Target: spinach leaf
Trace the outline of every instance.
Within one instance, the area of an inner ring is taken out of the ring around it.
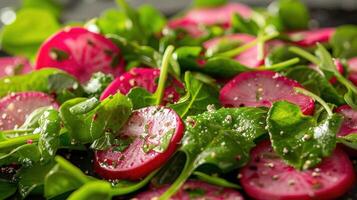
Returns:
[[[250,71],[253,70],[248,67],[241,64],[233,59],[229,58],[218,57],[214,57],[212,58],[207,60],[207,62],[202,69],[202,72],[218,77],[229,78],[234,76],[242,72]]]
[[[139,87],[134,87],[136,88],[132,88],[127,95],[131,100],[133,104],[133,109],[137,109],[145,107],[152,105],[155,105],[155,99],[152,94],[143,88]]]
[[[353,133],[351,133],[345,136],[338,136],[337,138],[337,142],[341,143],[345,145],[350,148],[355,149],[357,149],[357,134]]]
[[[18,188],[19,186],[19,192],[22,198],[24,198],[28,196],[31,192],[35,192],[36,191],[42,194],[43,192],[44,179],[47,173],[51,170],[54,165],[55,164],[53,162],[49,163],[45,164],[47,165],[37,164],[27,168],[22,168],[16,176],[19,178]]]
[[[0,199],[3,200],[7,199],[8,198],[14,194],[15,194],[16,190],[17,190],[17,186],[16,184],[6,180],[2,179],[0,179]]]
[[[19,130],[31,130],[36,128],[39,127],[39,121],[42,115],[47,111],[52,109],[52,106],[48,106],[46,107],[42,107],[35,109],[32,113],[28,115],[24,123],[19,128]]]
[[[259,30],[259,26],[258,25],[254,20],[250,19],[243,18],[243,17],[236,13],[235,13],[232,18],[232,29],[234,32],[241,33],[246,33],[252,35],[257,35]]]
[[[320,73],[316,70],[306,66],[297,66],[287,70],[284,74],[288,77],[293,79],[297,81],[305,88],[321,97],[322,99],[326,101],[337,105],[341,105],[345,103],[343,96],[341,96],[333,86],[326,78],[323,74]]]
[[[108,74],[105,74],[101,72],[96,72],[98,73],[94,73],[91,78],[84,87],[85,92],[86,92],[88,97],[90,98],[93,97],[99,98],[101,94],[104,90],[113,80],[114,79],[112,75]]]
[[[357,56],[357,26],[351,25],[345,25],[337,28],[335,32],[331,38],[330,41],[332,48],[334,57],[341,58],[349,58]]]
[[[207,105],[215,105],[216,107],[220,105],[218,98],[218,91],[193,77],[192,73],[188,71],[185,74],[185,81],[186,95],[182,97],[178,102],[168,106],[172,108],[183,118],[190,115],[194,115],[202,113],[207,110]]]
[[[0,166],[7,165],[7,164],[18,163],[23,165],[24,166],[30,166],[40,161],[41,157],[41,154],[36,144],[25,144],[23,145],[15,148],[8,153],[4,155],[0,156]]]
[[[308,10],[304,4],[299,0],[278,0],[274,2],[268,7],[269,11],[274,14],[278,16],[282,24],[286,30],[299,29],[306,29],[308,26],[309,18],[309,14]]]
[[[62,5],[60,4],[56,1],[52,0],[22,0],[22,8],[34,8],[46,10],[50,12],[55,16],[58,18],[59,18],[62,10]]]
[[[41,154],[41,160],[46,162],[52,160],[54,157],[59,146],[60,141],[59,136],[60,131],[61,127],[61,122],[58,111],[54,110],[46,110],[42,115],[39,120],[39,126],[34,132],[34,134],[40,134],[40,137],[38,143],[38,147]]]
[[[97,199],[106,200],[110,200],[112,196],[111,193],[111,185],[109,182],[97,180],[98,181],[94,181],[87,183],[77,190],[72,193],[68,198],[68,200],[99,200]]]
[[[159,199],[169,199],[182,185],[193,172],[198,167],[204,164],[212,164],[217,166],[224,172],[226,172],[244,165],[249,159],[249,153],[254,144],[253,140],[264,134],[266,132],[265,127],[266,111],[259,108],[224,108],[211,112],[206,112],[202,114],[188,118],[185,135],[182,141],[182,145],[179,151],[186,153],[186,163],[180,175],[165,193]]]
[[[82,96],[84,95],[84,91],[82,87],[76,78],[66,73],[55,73],[57,74],[53,74],[49,75],[48,80],[48,93],[53,94],[55,94],[56,98],[57,101],[61,103],[73,98]]]
[[[267,125],[273,148],[277,154],[281,156],[284,161],[298,169],[302,169],[304,170],[314,166],[321,162],[322,158],[330,155],[334,149],[336,144],[336,135],[339,130],[342,121],[342,117],[336,114],[330,114],[325,118],[318,122],[314,117],[303,115],[299,106],[285,101],[281,101],[273,104],[268,113],[267,121]]]
[[[16,19],[13,23],[4,26],[3,30],[2,28],[1,41],[2,49],[11,54],[20,55],[26,56],[33,59],[41,43],[61,27],[60,26],[53,14],[47,10],[31,8],[26,9],[22,9],[17,12]]]
[[[204,0],[194,0],[193,2],[193,6],[196,7],[214,7],[219,6],[223,4],[227,3],[227,0],[208,0],[210,1]]]
[[[201,172],[197,171],[192,173],[194,174],[193,175],[197,176],[197,178],[205,182],[215,185],[223,187],[230,188],[240,189],[242,188],[238,185],[234,183],[232,183],[223,178],[221,178],[217,176],[211,176]]]
[[[64,124],[64,126],[68,131],[71,138],[76,142],[83,144],[92,142],[102,136],[107,132],[115,135],[130,116],[132,108],[132,104],[128,98],[119,93],[107,98],[98,105],[95,98],[90,99],[80,98],[72,99],[64,103],[60,108],[60,114]]]

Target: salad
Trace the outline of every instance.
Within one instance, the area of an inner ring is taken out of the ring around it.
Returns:
[[[82,200],[115,199],[159,200],[176,199],[251,199],[266,200],[353,199],[357,197],[352,188],[356,185],[357,117],[357,25],[321,28],[311,27],[308,9],[298,0],[276,0],[266,8],[252,8],[246,5],[218,0],[194,0],[187,9],[169,18],[150,5],[143,5],[136,9],[123,0],[117,0],[118,7],[107,10],[97,17],[84,22],[61,22],[61,5],[49,0],[26,0],[16,12],[16,17],[1,29],[1,49],[6,55],[0,61],[0,199],[57,199]]]

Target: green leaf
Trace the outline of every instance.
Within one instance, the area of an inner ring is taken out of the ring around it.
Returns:
[[[21,55],[26,56],[30,58],[34,57],[39,47],[42,43],[46,39],[60,28],[60,26],[56,19],[51,12],[46,10],[33,8],[28,8],[26,9],[22,9],[17,12],[16,19],[13,23],[7,25],[2,29],[1,40],[1,44],[3,49],[8,53],[16,55]]]
[[[46,107],[42,107],[35,109],[32,113],[27,116],[25,121],[24,124],[19,127],[19,130],[33,129],[39,127],[39,123],[38,123],[41,116],[48,110],[52,109],[52,106],[48,106]]]
[[[31,167],[21,169],[17,175],[16,175],[19,179],[18,188],[19,186],[19,192],[22,197],[23,198],[27,197],[32,191],[39,191],[42,195],[43,191],[44,179],[47,173],[51,170],[54,165],[54,163],[49,163],[45,165],[37,164]]]
[[[218,108],[220,104],[218,98],[218,91],[193,77],[192,73],[188,71],[185,74],[185,79],[186,95],[182,97],[178,102],[168,106],[172,108],[183,118],[190,115],[194,115],[202,113],[207,110],[207,105],[214,105]]]
[[[113,96],[111,96],[102,101],[100,104],[93,108],[93,101],[90,99],[80,98],[72,99],[64,103],[60,108],[60,114],[63,121],[65,127],[69,132],[70,137],[76,141],[83,144],[90,143],[104,135],[107,131],[108,132],[115,135],[129,117],[131,113],[132,109],[132,104],[130,100],[126,97],[119,93],[118,93]],[[84,107],[87,109],[81,110],[84,112],[72,112],[77,108]]]
[[[234,32],[242,33],[246,33],[252,35],[257,35],[259,30],[259,27],[257,23],[253,20],[244,18],[237,13],[235,13],[232,18],[232,28]]]
[[[217,176],[211,176],[201,172],[197,171],[192,173],[196,176],[197,176],[197,178],[205,182],[215,185],[223,187],[230,188],[240,189],[242,188],[238,185],[234,183],[232,183],[223,178],[221,178]]]
[[[308,27],[308,23],[310,18],[309,16],[309,12],[306,6],[299,0],[278,0],[273,3],[273,4],[269,6],[268,10],[275,14],[277,14],[283,25],[287,30],[298,29],[305,29]]]
[[[41,154],[41,160],[44,161],[49,161],[53,159],[59,146],[60,141],[59,136],[60,131],[61,127],[61,122],[58,111],[54,110],[46,110],[40,118],[38,124],[39,122],[39,127],[33,132],[41,134],[38,143],[38,147]]]
[[[110,192],[111,192],[111,185],[109,182],[103,181],[97,180],[99,181],[94,181],[87,183],[77,190],[71,194],[68,198],[68,200],[99,200],[97,199],[106,200],[110,200],[112,196]]]
[[[84,87],[85,92],[87,93],[88,97],[94,97],[99,98],[101,94],[106,88],[113,80],[114,79],[112,75],[108,74],[105,74],[101,72],[96,72],[98,73],[94,73],[91,78]]]
[[[279,46],[281,47],[276,47],[271,50],[268,54],[265,59],[265,65],[267,66],[271,66],[275,64],[280,63],[287,60],[292,59],[297,57],[295,54],[289,51],[289,47],[287,46]],[[308,62],[300,57],[300,62],[297,64],[308,64]]]
[[[62,5],[61,5],[57,2],[53,0],[22,0],[22,8],[34,8],[46,10],[50,12],[55,16],[58,18],[59,18],[62,10]]]
[[[9,181],[2,179],[0,179],[0,199],[3,200],[7,199],[8,198],[14,194],[15,194],[15,193],[17,189],[17,185]]]
[[[357,26],[351,25],[345,25],[337,28],[330,41],[332,48],[334,57],[341,58],[349,58],[357,56]]]
[[[318,122],[314,117],[303,115],[299,106],[285,101],[281,101],[273,104],[269,111],[267,121],[267,125],[273,148],[277,154],[281,156],[284,161],[298,169],[302,169],[304,170],[313,167],[321,162],[322,158],[329,156],[334,150],[336,143],[336,135],[338,132],[342,121],[342,117],[336,114],[330,115]]]
[[[36,144],[25,144],[23,145],[13,149],[12,151],[7,154],[0,156],[0,166],[6,165],[8,164],[17,163],[21,164],[25,166],[30,166],[40,161],[41,157],[41,154]]]
[[[227,3],[227,0],[194,0],[193,2],[193,6],[196,7],[213,7],[220,6]]]
[[[341,143],[349,147],[349,148],[356,149],[357,149],[357,134],[353,133],[351,133],[345,136],[338,136],[337,138],[337,142]]]
[[[202,69],[202,72],[209,74],[216,77],[222,77],[227,78],[232,77],[242,72],[250,71],[253,70],[248,67],[241,64],[233,59],[220,57],[214,57],[210,59],[209,59]]]
[[[153,95],[145,89],[140,87],[135,87],[131,89],[127,95],[131,100],[133,104],[133,109],[137,109],[149,106],[155,104],[155,99]]]
[[[48,81],[48,92],[56,94],[56,98],[58,102],[62,103],[68,100],[73,98],[82,96],[84,95],[84,91],[77,79],[70,75],[66,73],[58,73],[50,75],[49,74]]]
[[[138,13],[140,17],[140,21],[141,25],[144,29],[144,30],[148,32],[148,34],[152,34],[159,33],[163,28],[166,24],[166,19],[164,15],[158,10],[154,7],[149,4],[145,5],[143,5],[138,8]]]
[[[265,125],[266,111],[259,108],[246,108],[225,108],[212,112],[207,112],[187,119],[187,123],[185,135],[182,141],[182,145],[179,151],[186,153],[186,161],[185,166],[180,175],[160,199],[169,199],[182,185],[193,172],[198,167],[204,164],[214,164],[224,172],[226,172],[244,165],[249,159],[249,153],[252,147],[254,147],[254,140],[266,132]],[[238,146],[241,148],[236,148]]]

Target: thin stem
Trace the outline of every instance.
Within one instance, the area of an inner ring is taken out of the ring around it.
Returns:
[[[162,62],[160,70],[160,74],[158,86],[156,91],[155,92],[156,101],[155,103],[156,105],[160,105],[164,94],[165,84],[168,74],[169,63],[174,50],[174,48],[171,44],[170,46],[168,46],[164,53]]]
[[[318,58],[317,58],[312,54],[306,51],[305,50],[298,47],[290,47],[289,50],[290,51],[308,60],[312,63],[316,65],[318,65],[320,62]]]
[[[0,149],[4,149],[8,148],[25,144],[30,140],[34,141],[38,141],[40,137],[40,134],[30,134],[32,135],[28,135],[16,137],[0,142]]]
[[[329,116],[333,115],[333,113],[331,109],[325,101],[320,98],[320,97],[309,91],[302,88],[296,87],[295,86],[294,90],[299,93],[302,94],[303,94],[312,98],[323,106],[327,112]]]
[[[32,132],[35,130],[33,129],[20,129],[18,130],[6,130],[0,131],[0,133],[2,133],[6,135],[9,135],[20,134]]]
[[[356,86],[344,77],[338,72],[336,73],[334,73],[334,74],[338,81],[346,87],[351,89],[355,94],[357,94],[357,90]]]
[[[261,31],[258,35],[257,52],[258,50],[257,59],[257,60],[261,60],[264,59],[264,51],[265,41],[263,39],[264,34]]]
[[[243,45],[238,47],[238,48],[228,51],[218,54],[217,55],[217,56],[224,57],[228,57],[230,58],[236,56],[245,51],[255,46],[259,41],[259,39],[256,39],[252,41]],[[261,39],[261,41],[265,42],[270,40],[278,36],[280,34],[276,32],[273,33],[269,35],[263,36]]]
[[[296,57],[297,58],[294,58],[278,63],[271,66],[262,66],[258,67],[258,70],[281,70],[291,66],[298,63],[300,60],[300,59]]]

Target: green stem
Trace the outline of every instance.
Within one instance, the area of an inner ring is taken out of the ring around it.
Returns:
[[[171,45],[169,46],[168,46],[164,53],[162,62],[160,70],[160,74],[159,81],[157,89],[154,94],[155,98],[156,96],[156,100],[155,104],[157,105],[160,105],[164,94],[165,84],[166,80],[167,80],[169,64],[171,56],[172,56],[174,49],[175,48]]]
[[[159,170],[157,170],[148,175],[146,178],[135,184],[130,186],[121,188],[113,186],[111,193],[112,196],[116,196],[128,194],[136,191],[148,184],[149,181],[155,176],[158,171]]]
[[[76,179],[82,181],[80,182],[84,184],[91,181],[83,172],[71,163],[65,159],[60,156],[56,156],[55,159],[55,161],[59,164],[61,168],[65,169],[65,170],[73,175]]]
[[[348,80],[337,71],[335,72],[337,73],[334,73],[335,76],[338,81],[346,87],[351,89],[353,92],[353,93],[357,94],[357,89],[355,85]]]
[[[257,45],[260,40],[259,41],[259,38],[250,42],[238,47],[238,48],[228,51],[218,54],[216,55],[219,57],[228,57],[230,58],[236,56],[245,51]],[[276,32],[272,33],[272,34],[261,37],[261,41],[264,42],[265,42],[274,38],[278,36],[280,34]]]
[[[320,97],[309,91],[302,88],[296,87],[295,86],[294,90],[299,93],[303,94],[312,98],[323,106],[327,112],[329,116],[333,115],[333,113],[331,109],[325,101],[320,98]]]
[[[30,140],[34,141],[38,141],[40,137],[40,134],[30,134],[32,135],[28,135],[16,137],[0,142],[0,149],[4,149],[8,148],[25,144]]]
[[[318,58],[317,58],[312,54],[306,51],[305,50],[298,47],[290,47],[289,50],[290,51],[306,59],[312,63],[316,65],[318,65],[320,62]]]
[[[293,58],[276,64],[269,66],[261,66],[256,69],[260,70],[281,70],[291,66],[298,63],[300,60],[300,59],[296,57],[297,58]]]
[[[174,183],[172,183],[170,187],[165,192],[165,193],[160,196],[158,200],[169,200],[171,196],[173,196],[181,187],[189,177],[191,175],[195,168],[193,165],[193,162],[190,161],[190,159],[187,159],[184,168],[181,173],[179,177],[176,179]]]
[[[6,130],[0,131],[0,133],[2,133],[6,135],[13,135],[18,134],[29,133],[34,131],[34,129],[20,129],[18,130]]]
[[[258,50],[257,59],[257,60],[261,60],[264,59],[264,49],[265,41],[263,40],[264,35],[261,31],[258,35],[257,52]]]

